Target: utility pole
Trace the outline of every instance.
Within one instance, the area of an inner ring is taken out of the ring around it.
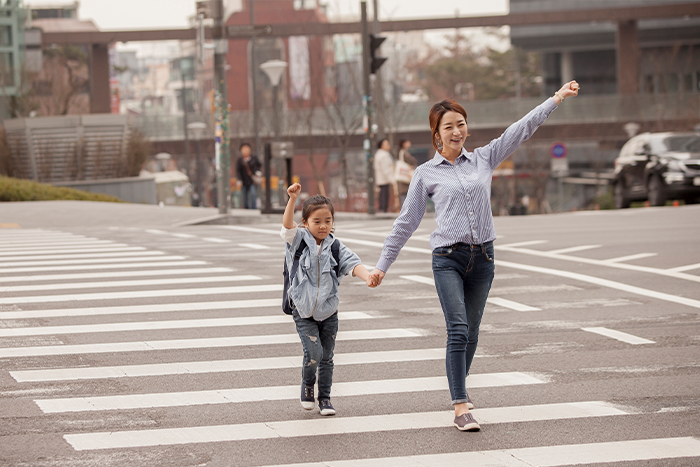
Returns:
[[[230,193],[230,161],[228,119],[228,99],[226,83],[226,64],[225,60],[228,42],[224,34],[224,11],[223,0],[211,0],[214,25],[212,33],[215,45],[215,54],[214,58],[215,78],[220,99],[221,124],[220,147],[217,157],[217,191],[219,214],[225,214],[229,213]]]
[[[256,52],[256,35],[250,36],[250,62],[251,96],[250,102],[252,106],[253,114],[253,132],[255,139],[255,148],[259,158],[263,150],[259,130],[259,112],[257,98],[257,82],[258,68]],[[255,28],[255,0],[248,0],[250,23],[251,27]],[[269,206],[267,198],[262,205]],[[268,190],[266,187],[265,194],[266,197]],[[270,181],[266,179],[265,182],[267,183]]]
[[[364,114],[363,119],[365,134],[363,145],[365,152],[367,164],[367,186],[368,214],[375,214],[375,184],[374,161],[372,151],[372,141],[373,137],[372,126],[372,100],[370,82],[371,65],[370,60],[370,45],[371,40],[369,30],[367,16],[367,6],[366,1],[361,1],[361,26],[363,50],[362,58],[363,58],[362,70],[363,74],[363,110]]]
[[[385,138],[386,110],[384,96],[384,90],[381,70],[377,70],[374,74],[374,92],[373,94],[376,98],[376,103],[378,111],[376,121],[377,130],[374,138]],[[380,33],[380,25],[378,15],[379,6],[378,5],[378,0],[373,0],[373,23],[372,32],[373,36],[378,37]]]

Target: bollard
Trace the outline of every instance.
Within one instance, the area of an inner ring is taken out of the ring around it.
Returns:
[[[678,207],[680,205],[679,200],[674,200],[673,202],[673,206],[676,207]]]

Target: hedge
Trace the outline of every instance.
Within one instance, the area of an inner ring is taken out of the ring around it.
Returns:
[[[124,202],[118,198],[113,196],[88,192],[65,187],[58,187],[26,180],[0,176],[0,202],[25,201],[64,200],[76,200],[110,202]]]

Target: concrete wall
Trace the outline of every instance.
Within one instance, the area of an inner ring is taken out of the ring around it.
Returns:
[[[99,193],[114,196],[126,202],[142,204],[157,204],[156,187],[155,178],[149,177],[134,177],[132,178],[108,179],[104,180],[82,181],[53,183],[54,186],[62,186],[87,191],[93,193]]]

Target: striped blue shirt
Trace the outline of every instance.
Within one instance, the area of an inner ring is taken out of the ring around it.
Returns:
[[[437,227],[430,237],[431,249],[452,245],[456,243],[480,244],[494,240],[496,236],[490,203],[492,172],[542,125],[551,112],[557,107],[553,99],[549,98],[518,121],[508,127],[502,135],[485,146],[468,153],[464,148],[453,165],[437,152],[433,158],[415,170],[401,213],[394,223],[392,231],[385,241],[383,250],[376,267],[385,273],[396,259],[401,249],[419,225],[425,212],[428,197],[434,202]]]

